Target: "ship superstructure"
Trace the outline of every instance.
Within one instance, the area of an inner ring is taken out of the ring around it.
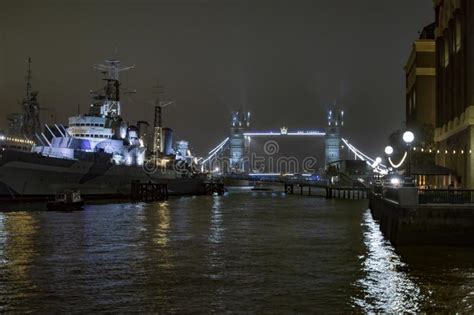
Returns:
[[[44,156],[72,159],[79,159],[84,153],[102,153],[109,154],[113,162],[118,165],[137,166],[143,166],[145,158],[146,149],[138,127],[130,125],[121,118],[120,88],[119,73],[134,67],[120,67],[120,61],[116,59],[106,60],[104,64],[98,64],[94,67],[104,74],[105,88],[92,92],[92,101],[88,113],[69,117],[68,126],[56,125],[52,127],[46,126],[47,132],[51,136],[49,140],[45,136],[41,137],[41,145],[35,146],[32,150]]]
[[[136,125],[131,125],[121,117],[121,110],[119,73],[133,67],[120,67],[120,60],[112,59],[94,67],[103,74],[104,88],[91,92],[92,100],[87,113],[69,117],[67,125],[59,124],[44,125],[44,132],[37,130],[36,123],[30,125],[35,126],[29,131],[34,134],[36,145],[28,152],[8,149],[0,151],[0,198],[8,199],[41,198],[45,196],[53,196],[66,189],[78,189],[85,197],[118,197],[130,195],[131,182],[167,183],[169,194],[197,194],[205,192],[204,180],[191,165],[195,159],[190,155],[187,141],[180,141],[175,150],[172,146],[172,129],[161,127],[161,118],[159,124],[155,122],[153,134],[149,134],[143,126],[148,126],[147,121],[138,121]],[[21,119],[22,124],[32,119]],[[147,143],[152,143],[152,148],[147,149]],[[39,107],[27,107],[39,111]],[[33,140],[25,139],[31,145]],[[158,134],[161,140],[155,141]],[[165,106],[159,102],[160,108]]]

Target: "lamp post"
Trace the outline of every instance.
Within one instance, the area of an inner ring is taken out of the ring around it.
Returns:
[[[393,154],[394,150],[392,146],[386,146],[384,151],[387,156],[391,156]]]
[[[390,156],[393,154],[394,150],[392,146],[389,145],[385,147],[384,152],[388,163],[391,164]],[[390,174],[390,169],[389,167],[388,174]]]
[[[404,141],[408,148],[408,161],[406,169],[406,176],[409,177],[411,176],[411,145],[413,142],[415,138],[413,132],[409,131],[405,131],[402,137]]]

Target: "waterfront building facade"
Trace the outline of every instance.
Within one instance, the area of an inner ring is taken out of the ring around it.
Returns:
[[[424,28],[419,37],[413,44],[409,58],[405,67],[406,83],[406,124],[408,129],[416,129],[423,126],[427,128],[434,128],[435,124],[436,92],[436,59],[434,34],[435,22]]]
[[[437,164],[456,171],[458,185],[467,188],[474,188],[474,155],[470,153],[474,148],[474,31],[474,1],[468,0],[433,0],[436,16],[436,26],[434,31],[436,46],[436,114],[435,133],[434,137],[440,153],[436,155]]]

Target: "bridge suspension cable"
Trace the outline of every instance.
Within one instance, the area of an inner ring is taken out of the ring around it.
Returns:
[[[346,146],[359,158],[364,161],[377,172],[381,174],[385,174],[388,173],[388,169],[386,165],[381,164],[377,159],[373,159],[356,148],[356,147],[349,143],[350,142],[346,139],[342,138],[341,139]]]
[[[214,157],[220,152],[222,148],[226,145],[230,138],[228,137],[225,139],[208,153],[208,157],[202,161],[201,160],[201,164],[205,164],[206,163]]]

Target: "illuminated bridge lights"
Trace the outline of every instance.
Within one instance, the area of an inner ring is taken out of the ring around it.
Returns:
[[[229,142],[229,137],[228,137],[225,139],[218,145],[207,154],[211,154],[211,155],[217,151],[219,151],[227,142],[228,140]]]
[[[208,157],[201,162],[201,164],[205,164],[206,163],[219,153],[222,148],[226,145],[229,140],[229,136],[220,143],[220,144],[210,151]]]
[[[260,177],[258,176],[265,177],[282,176],[282,174],[281,173],[250,173],[249,176],[256,177]]]
[[[369,166],[373,168],[375,172],[377,172],[381,174],[386,174],[387,172],[387,166],[384,165],[376,162],[376,159],[373,159],[363,153],[354,146],[349,143],[347,139],[341,138],[343,142],[347,147],[352,152],[360,159],[366,162]]]
[[[316,136],[321,137],[326,135],[326,133],[321,131],[316,130],[304,131],[296,131],[290,132],[286,129],[284,129],[282,133],[282,130],[278,131],[256,132],[248,132],[244,133],[244,136],[254,137],[265,136]]]

